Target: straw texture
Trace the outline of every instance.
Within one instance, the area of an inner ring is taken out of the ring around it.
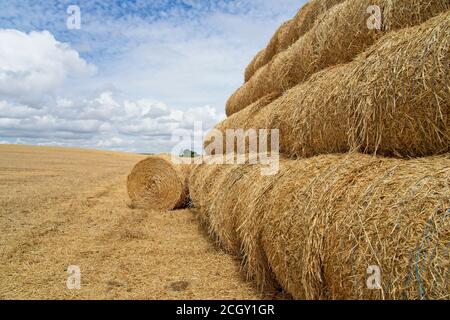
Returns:
[[[312,0],[304,5],[298,12],[294,18],[282,24],[272,37],[267,47],[259,52],[250,63],[245,70],[245,81],[247,82],[255,73],[255,72],[268,63],[279,53],[287,49],[299,38],[312,28],[317,18],[333,6],[344,1],[345,0]]]
[[[272,176],[261,176],[259,165],[247,166],[238,165],[232,166],[215,165],[215,174],[222,177],[209,195],[213,200],[208,209],[209,221],[220,234],[227,234],[227,238],[217,237],[219,242],[230,240],[240,245],[240,251],[234,251],[243,257],[243,267],[249,279],[253,279],[261,290],[273,289],[278,284],[297,299],[448,299],[450,261],[448,248],[450,244],[450,155],[409,160],[375,157],[356,153],[345,155],[326,155],[300,160],[282,160],[279,174]],[[190,188],[199,194],[210,191],[210,185],[204,185],[203,179],[198,179],[212,167],[206,164],[198,166],[192,171]],[[367,288],[368,271],[369,266],[378,266],[381,271],[381,290],[371,290]],[[193,204],[198,201],[194,195]],[[221,228],[230,230],[221,232]]]
[[[184,164],[174,164],[170,155],[155,155],[145,159],[137,163],[127,178],[127,189],[133,205],[136,207],[157,210],[171,210],[186,207],[189,203],[189,191],[187,181],[191,167],[189,159],[178,159],[177,163],[186,163]]]
[[[260,103],[234,114],[216,127],[224,133],[227,129],[254,128],[280,129],[280,151],[290,157],[305,157],[327,153],[340,153],[355,149],[365,152],[398,157],[408,157],[425,156],[450,152],[450,88],[449,83],[450,10],[418,26],[404,29],[388,34],[373,46],[350,63],[329,68],[313,75],[310,79],[286,92],[279,98],[265,106]]]
[[[371,46],[382,36],[394,30],[417,25],[437,15],[450,9],[450,4],[448,0],[348,0],[334,6],[319,18],[311,29],[286,50],[280,53],[270,62],[256,72],[253,77],[234,93],[227,102],[226,111],[228,116],[241,110],[269,93],[277,92],[281,93],[303,82],[315,73],[328,67],[349,62],[356,56]],[[382,15],[382,30],[369,29],[367,25],[370,16],[367,12],[367,8],[372,5],[379,5]]]

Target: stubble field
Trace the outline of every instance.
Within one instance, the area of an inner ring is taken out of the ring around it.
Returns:
[[[126,178],[131,169],[144,156],[122,153],[60,148],[0,145],[0,299],[249,299],[272,298],[258,295],[252,286],[242,278],[238,260],[216,248],[199,225],[192,211],[156,212],[130,208],[126,188]],[[72,265],[79,266],[81,273],[81,290],[68,290],[67,285],[67,268]]]

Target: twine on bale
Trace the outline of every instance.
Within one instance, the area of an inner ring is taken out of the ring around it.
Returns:
[[[312,28],[287,49],[279,53],[275,58],[255,72],[251,79],[235,92],[227,101],[226,109],[227,117],[243,109],[268,93],[277,92],[281,93],[305,81],[313,74],[328,67],[349,62],[356,56],[371,46],[382,36],[392,31],[417,25],[437,15],[450,9],[450,4],[448,0],[348,0],[334,6],[322,15],[316,22]],[[368,28],[367,23],[369,16],[366,12],[367,8],[375,4],[380,7],[382,15],[382,27],[380,31]]]
[[[260,176],[260,165],[247,166],[235,165],[231,167],[216,165],[216,174],[231,172],[240,179],[228,178],[217,180],[216,192],[208,194],[215,204],[209,207],[209,219],[216,219],[214,229],[227,228],[228,219],[234,220],[234,231],[227,233],[235,237],[234,241],[241,244],[239,253],[244,260],[243,265],[249,279],[253,279],[261,289],[273,288],[277,283],[296,299],[415,299],[426,297],[432,299],[448,299],[450,258],[448,251],[450,235],[450,155],[409,160],[375,157],[356,153],[344,155],[324,155],[302,160],[282,160],[279,174],[272,176]],[[198,165],[191,173],[191,187],[199,195],[211,186],[204,187],[201,179],[195,179],[212,166]],[[367,269],[372,266],[378,266],[381,271],[381,289],[373,290],[367,286]],[[193,196],[194,206],[198,200]],[[240,203],[234,203],[238,198]]]
[[[185,207],[189,204],[189,191],[187,181],[191,167],[190,163],[191,159],[186,159],[173,157],[169,155],[153,155],[139,162],[132,170],[127,179],[127,187],[128,193],[134,207],[156,210],[170,210],[179,209]],[[172,161],[176,159],[176,162]]]

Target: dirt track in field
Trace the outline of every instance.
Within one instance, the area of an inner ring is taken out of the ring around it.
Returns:
[[[239,269],[239,261],[215,248],[196,221],[194,213],[188,210],[169,212],[153,212],[129,208],[125,182],[128,172],[143,156],[121,153],[42,147],[0,145],[0,299],[251,299],[272,298],[258,295],[249,283],[244,280]],[[81,290],[67,290],[67,268],[71,265],[79,266],[81,271]]]

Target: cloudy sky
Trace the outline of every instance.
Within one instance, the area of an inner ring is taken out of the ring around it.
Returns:
[[[101,0],[44,0],[0,0],[0,143],[19,143],[43,145],[73,146],[136,152],[170,152],[177,143],[176,135],[192,132],[195,122],[202,121],[202,130],[206,130],[225,117],[224,106],[227,98],[243,81],[243,70],[258,50],[264,47],[277,27],[284,21],[294,16],[304,0],[137,0],[123,1]],[[69,29],[67,23],[69,5],[78,5],[81,11],[81,29]]]

